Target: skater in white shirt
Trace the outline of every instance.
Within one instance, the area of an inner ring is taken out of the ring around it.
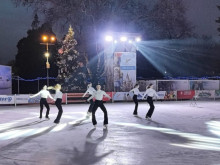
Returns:
[[[150,106],[150,108],[147,113],[146,115],[146,119],[149,119],[150,120],[152,115],[154,111],[155,105],[154,107],[153,98],[155,95],[158,99],[159,97],[156,92],[153,88],[153,84],[149,84],[146,89],[146,91],[143,96],[142,99],[144,99],[144,98],[147,94],[147,101]]]
[[[98,91],[94,92],[94,94],[86,101],[89,101],[95,97],[95,103],[92,110],[92,121],[95,128],[96,128],[97,121],[96,120],[95,114],[97,109],[99,108],[97,107],[100,107],[104,114],[104,128],[107,129],[108,121],[108,116],[107,111],[103,103],[103,97],[104,95],[110,99],[112,98],[107,94],[106,93],[106,92],[101,90],[101,85],[98,85],[96,86],[97,90]]]
[[[55,120],[54,119],[54,123],[58,124],[59,123],[63,112],[62,105],[62,99],[63,93],[61,91],[61,86],[60,84],[56,84],[55,87],[48,87],[48,89],[52,89],[56,91],[54,98],[55,104],[58,109],[58,114]]]
[[[92,87],[92,83],[89,83],[87,87],[87,90],[82,97],[85,97],[86,93],[87,95],[88,93],[90,98],[94,93],[95,92],[97,91]],[[90,101],[90,104],[87,114],[89,117],[91,115],[93,106],[94,106],[94,102],[92,98]]]
[[[40,95],[41,99],[40,100],[40,118],[39,116],[40,120],[42,118],[43,106],[44,104],[47,109],[46,116],[45,116],[48,120],[49,118],[49,114],[50,108],[47,102],[47,98],[49,97],[53,100],[54,100],[53,98],[47,89],[47,88],[46,84],[41,91],[36,94],[32,96],[29,97],[31,98],[35,97],[39,95]]]
[[[131,89],[127,95],[129,95],[130,92],[133,92],[134,96],[133,94],[133,100],[135,104],[135,108],[133,114],[134,115],[138,115],[138,111],[137,113],[138,109],[138,102],[137,97],[140,93],[141,96],[141,94],[139,90],[139,86],[137,83],[132,90]]]

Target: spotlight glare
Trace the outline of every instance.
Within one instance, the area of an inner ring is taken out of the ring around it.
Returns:
[[[127,37],[123,36],[119,39],[123,42],[127,41]]]
[[[140,42],[141,40],[140,36],[139,38],[138,36],[135,40],[137,41],[135,42]]]
[[[49,57],[50,55],[47,51],[45,54],[45,57]]]
[[[129,43],[132,43],[132,40],[129,40]]]
[[[114,40],[115,45],[118,41],[116,40]]]
[[[43,37],[42,35],[42,39],[44,42],[48,40],[48,38],[45,34]]]
[[[56,39],[53,35],[51,38],[51,42],[54,42]]]
[[[105,37],[105,40],[109,42],[113,40],[113,37],[109,35]]]

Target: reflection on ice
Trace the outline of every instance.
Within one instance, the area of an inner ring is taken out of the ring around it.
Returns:
[[[115,122],[114,124],[125,126],[135,127],[137,128],[149,130],[152,130],[160,132],[167,134],[177,135],[178,136],[186,138],[189,142],[184,144],[172,144],[170,145],[182,147],[189,148],[204,150],[220,151],[220,139],[218,138],[211,137],[200,135],[201,134],[186,133],[172,129],[166,128],[161,128],[149,126],[141,125],[142,124],[125,123]],[[218,135],[220,135],[220,122],[212,121],[211,122],[207,122],[207,123],[209,130],[210,131]]]

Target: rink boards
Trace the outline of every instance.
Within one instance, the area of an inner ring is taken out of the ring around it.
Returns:
[[[220,98],[220,90],[186,90],[184,91],[158,91],[157,93],[159,96],[159,98],[155,98],[153,99],[164,100],[188,100],[193,99],[194,95],[195,96],[200,99],[212,99],[214,100]],[[16,104],[14,105],[21,104],[32,104],[39,103],[40,101],[40,96],[31,99],[29,94],[21,94],[19,95],[0,95],[0,104]],[[88,98],[88,96],[82,98],[83,93],[64,93],[62,103],[66,104],[75,103],[85,103]],[[107,92],[107,94],[111,96],[112,100],[110,100],[106,97],[103,98],[103,101],[113,101],[111,102],[118,101],[131,101],[133,97],[133,93],[123,92]],[[142,95],[143,97],[144,92],[141,92],[138,96],[138,100],[142,100]],[[48,102],[51,103],[55,103],[49,98],[48,97]],[[146,99],[146,98],[147,97],[143,98]]]

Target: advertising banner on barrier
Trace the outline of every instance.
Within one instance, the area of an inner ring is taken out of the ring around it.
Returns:
[[[196,90],[195,92],[195,96],[197,96],[199,98],[215,98],[215,91],[213,90]]]
[[[165,99],[166,93],[166,91],[161,91],[157,92],[157,93],[159,97],[159,99]]]
[[[16,97],[16,104],[28,104],[28,102],[29,98],[30,100],[29,95],[16,95],[15,99]]]
[[[177,91],[166,91],[164,99],[167,100],[176,100],[177,98]]]
[[[190,89],[193,90],[219,90],[219,80],[191,80],[189,81],[190,85]]]
[[[195,95],[195,91],[193,90],[188,90],[186,91],[177,91],[177,99],[192,99]]]
[[[188,80],[158,80],[158,91],[172,91],[185,90],[189,90],[189,84]]]
[[[128,95],[127,97],[128,92],[118,92],[114,93],[113,97],[114,101],[121,101],[132,100],[133,95]]]
[[[115,52],[114,55],[114,65],[113,69],[114,73],[113,72],[114,78],[114,92],[126,92],[132,89],[134,86],[136,82],[136,53],[132,52]]]
[[[0,104],[14,104],[15,103],[14,96],[12,95],[0,95]]]
[[[8,95],[9,93],[9,96],[12,92],[12,87],[11,72],[11,68],[10,66],[6,66],[0,65],[0,94],[4,95]]]
[[[154,85],[153,88],[155,91],[157,86],[156,80],[140,80],[138,81],[139,87],[139,91],[143,91],[142,92],[146,91],[146,87],[150,84],[153,84]]]
[[[40,103],[40,98],[42,97],[38,96],[37,97],[31,98],[29,98],[28,103]]]

